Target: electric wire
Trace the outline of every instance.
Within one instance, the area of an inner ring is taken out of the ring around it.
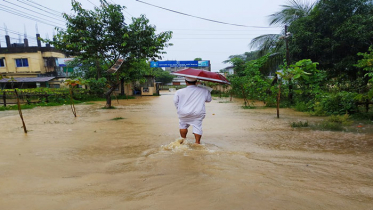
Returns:
[[[172,38],[172,39],[187,40],[247,40],[250,38]]]
[[[44,14],[42,14],[33,10],[31,10],[27,8],[21,6],[10,2],[5,0],[3,0],[3,1],[16,6],[20,8],[22,8],[26,10],[28,10],[37,14],[45,16],[49,18],[51,18],[58,21],[62,22],[66,22],[64,20],[55,18]],[[14,7],[13,9],[15,9]]]
[[[52,13],[49,11],[47,11],[50,10],[53,10],[44,6],[41,7],[47,8],[49,10],[47,10],[42,9],[37,7],[25,2],[25,0],[16,0],[19,1],[21,3],[25,4],[29,6],[37,9],[42,11],[53,15],[57,15],[58,13],[58,16],[62,17],[62,13],[58,12]],[[26,1],[31,2],[33,3],[42,6],[41,5],[34,2],[28,0]]]
[[[23,35],[25,34],[17,31],[16,31],[8,29],[7,29],[0,27],[0,30],[7,32],[8,31],[10,33],[18,35]],[[28,38],[31,39],[38,40],[36,38],[32,37]]]
[[[6,8],[1,7],[5,5],[0,5],[0,10],[4,11],[11,14],[16,15],[20,17],[27,18],[31,20],[33,20],[37,22],[41,23],[55,27],[61,28],[63,28],[57,25],[59,24],[52,22],[56,25],[53,25],[49,23],[50,21],[43,19],[44,18],[36,17],[36,16],[25,13],[21,13],[16,11],[12,11]],[[45,22],[46,20],[47,22]]]
[[[122,10],[131,16],[131,17],[135,17],[134,16],[130,14],[130,13],[125,10]]]
[[[277,28],[281,28],[279,27],[274,27],[272,28],[255,29],[239,30],[222,29],[172,29],[158,28],[156,29],[164,30],[181,31],[236,31],[245,32],[260,31],[264,31],[273,30]]]
[[[242,27],[257,28],[273,28],[271,27],[256,26],[252,26],[237,24],[228,23],[224,22],[215,20],[205,18],[192,15],[184,13],[169,9],[155,5],[142,1],[138,0],[135,0],[141,3],[149,5],[155,7],[172,12],[183,15],[200,19],[207,21],[213,22],[221,24],[229,25]]]
[[[89,0],[87,0],[87,1],[96,7],[97,7],[97,5],[93,3]]]
[[[56,10],[54,10],[50,8],[46,7],[31,0],[25,0],[29,2],[30,2],[39,6],[47,9],[51,11],[53,11],[59,14],[60,15],[63,13]],[[21,1],[19,0],[18,0],[16,1]]]

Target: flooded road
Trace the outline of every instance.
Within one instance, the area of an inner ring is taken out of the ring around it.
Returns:
[[[195,145],[191,129],[188,135],[188,141],[183,144],[178,143],[178,118],[172,101],[173,93],[163,92],[161,97],[140,97],[136,99],[113,101],[114,109],[102,109],[104,102],[76,106],[78,118],[74,118],[69,106],[43,107],[23,111],[24,118],[29,131],[28,135],[23,134],[22,124],[17,111],[0,112],[0,209],[56,210],[69,209],[97,210],[106,209],[128,209],[175,210],[204,209],[225,210],[230,209],[277,210],[292,209],[303,210],[326,209],[344,209],[373,210],[373,134],[318,131],[290,128],[290,122],[302,120],[314,121],[319,119],[287,109],[281,109],[281,119],[276,119],[276,109],[241,109],[242,103],[237,102],[230,103],[224,99],[215,98],[212,102],[206,105],[207,114],[203,124],[204,134],[202,138],[202,145]]]

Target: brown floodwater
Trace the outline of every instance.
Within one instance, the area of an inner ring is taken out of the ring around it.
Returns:
[[[280,119],[276,119],[276,110],[271,108],[241,109],[242,101],[215,98],[212,102],[206,105],[207,114],[203,125],[204,133],[201,146],[193,144],[194,140],[190,130],[187,141],[180,145],[178,130],[178,119],[172,100],[173,92],[162,92],[160,97],[141,97],[130,100],[113,101],[114,109],[102,109],[104,102],[76,105],[78,118],[74,118],[69,106],[41,107],[22,111],[29,132],[26,136],[23,132],[22,124],[17,111],[0,112],[0,209],[10,210],[17,209],[38,210],[81,209],[85,210],[118,209],[180,210],[199,209],[225,210],[230,209],[275,210],[294,209],[301,210],[330,209],[347,210],[373,210],[373,132],[335,132],[291,128],[290,123],[296,121],[305,121],[314,122],[321,119],[287,109],[281,109]],[[363,129],[373,129],[368,126]]]

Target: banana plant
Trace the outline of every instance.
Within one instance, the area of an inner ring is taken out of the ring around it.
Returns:
[[[306,80],[308,80],[308,75],[310,75],[311,74],[305,71],[310,69],[317,68],[316,67],[318,63],[314,62],[313,62],[309,59],[305,59],[297,62],[298,63],[292,64],[288,68],[286,62],[285,64],[282,71],[276,72],[276,74],[280,76],[283,79],[287,80],[290,86],[291,83],[292,85],[293,80],[297,80],[302,78]],[[280,81],[278,86],[277,105],[277,118],[279,118],[279,106],[281,98],[281,83]],[[293,94],[290,91],[289,94]]]

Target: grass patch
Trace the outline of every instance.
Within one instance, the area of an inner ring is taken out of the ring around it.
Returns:
[[[347,115],[333,115],[329,117],[325,120],[320,123],[316,124],[313,129],[327,131],[325,130],[334,131],[346,131],[346,126],[348,126],[352,125],[353,122],[349,120],[349,115],[345,114]]]
[[[232,103],[232,101],[220,101],[217,103]]]
[[[115,121],[119,120],[126,119],[122,117],[117,117],[112,119],[110,119]]]
[[[317,124],[313,127],[315,130],[330,131],[343,131],[346,129],[340,124],[335,122],[323,121],[322,122]]]
[[[369,112],[367,113],[356,113],[352,115],[351,114],[351,119],[362,121],[364,121],[364,122],[369,124],[373,124],[373,112]]]
[[[242,106],[243,109],[256,109],[256,107],[254,106]]]
[[[110,107],[103,107],[100,109],[116,109],[116,107],[112,106]]]
[[[308,127],[309,125],[308,121],[304,122],[302,121],[298,121],[300,122],[293,122],[291,123],[291,127],[295,128],[300,127]]]

